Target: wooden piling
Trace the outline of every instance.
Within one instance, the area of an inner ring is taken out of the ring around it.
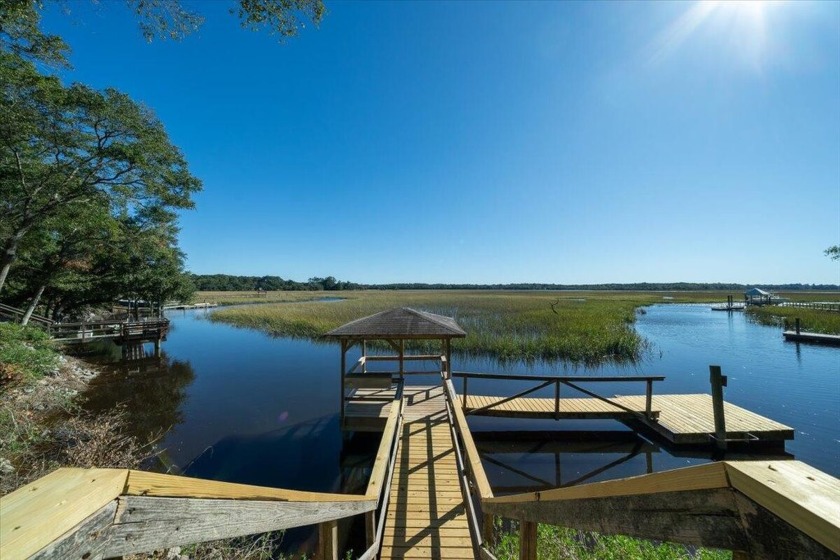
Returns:
[[[795,331],[797,335],[800,335],[801,323],[801,321],[799,317],[795,318]]]
[[[319,551],[318,558],[321,560],[338,560],[338,523],[334,520],[319,524]]]
[[[710,365],[710,377],[715,431],[716,447],[721,450],[726,449],[726,433],[724,411],[723,389],[727,384],[727,377],[721,374],[721,370],[720,366]]]
[[[520,560],[537,560],[537,523],[525,521],[520,521],[520,552],[519,556]]]

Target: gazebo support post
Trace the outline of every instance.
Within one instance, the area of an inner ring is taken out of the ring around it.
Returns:
[[[404,382],[404,370],[405,372],[404,363],[404,354],[405,356],[404,347],[404,339],[399,339],[399,368],[400,378],[401,382]]]
[[[348,349],[347,340],[342,338],[340,342],[341,344],[341,355],[340,376],[341,380],[340,387],[341,385],[340,396],[340,421],[342,426],[344,425],[345,407],[345,385],[346,363],[346,353]]]

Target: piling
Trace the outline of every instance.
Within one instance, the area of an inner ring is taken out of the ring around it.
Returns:
[[[726,433],[724,411],[723,387],[727,386],[727,377],[721,374],[721,366],[710,365],[710,378],[712,395],[716,445],[719,450],[726,450]]]

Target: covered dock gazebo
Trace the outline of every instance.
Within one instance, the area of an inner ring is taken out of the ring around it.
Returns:
[[[341,417],[343,426],[347,426],[348,403],[352,405],[353,416],[383,419],[387,416],[384,404],[393,399],[395,393],[401,390],[405,375],[415,373],[429,373],[428,370],[412,371],[406,370],[406,362],[419,361],[439,361],[440,373],[444,379],[451,377],[451,339],[464,338],[466,333],[453,318],[404,307],[385,311],[352,321],[325,334],[325,338],[338,339],[341,345]],[[440,341],[440,354],[406,354],[405,341]],[[381,355],[368,355],[367,341],[385,341],[393,350],[395,354]],[[394,362],[398,365],[396,371],[380,372],[368,372],[368,363],[375,362]],[[358,345],[361,349],[361,357],[348,369],[347,352]],[[378,429],[379,422],[370,421],[370,429]]]

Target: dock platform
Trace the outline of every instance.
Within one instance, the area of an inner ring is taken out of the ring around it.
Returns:
[[[653,395],[651,409],[659,414],[657,419],[644,418],[646,396],[615,396],[612,401],[636,412],[636,414],[593,398],[560,398],[560,419],[599,419],[610,418],[624,422],[634,428],[656,433],[674,446],[687,445],[702,445],[712,443],[715,430],[712,396],[707,394]],[[740,442],[781,442],[793,439],[795,433],[792,428],[725,401],[724,406],[727,441]],[[556,418],[555,399],[526,397],[516,398],[489,409],[478,410],[504,398],[469,394],[466,398],[465,412],[478,415],[529,418]]]
[[[411,558],[475,558],[464,500],[459,482],[459,476],[442,385],[434,386],[405,386],[403,395],[404,403],[403,416],[404,422],[401,430],[380,557],[384,559]]]
[[[788,331],[784,331],[783,335],[786,341],[812,343],[837,346],[840,346],[840,335],[833,335],[817,333]]]

